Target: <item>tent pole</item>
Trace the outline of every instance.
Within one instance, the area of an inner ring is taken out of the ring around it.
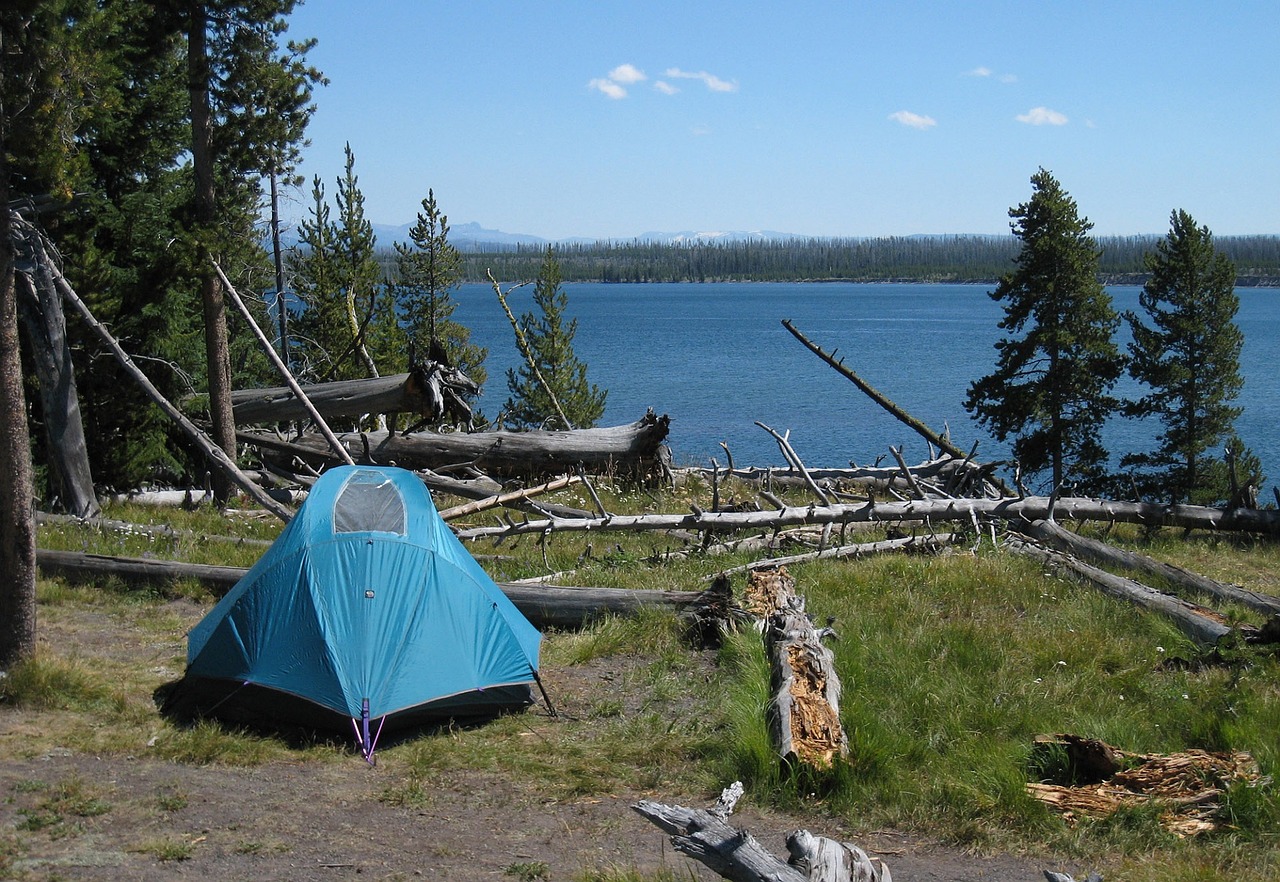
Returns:
[[[541,678],[537,670],[531,667],[531,672],[544,700],[549,712],[552,717],[558,717],[558,714],[553,705]]]

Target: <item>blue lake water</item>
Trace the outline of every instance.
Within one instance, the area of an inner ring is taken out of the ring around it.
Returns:
[[[910,463],[927,457],[926,443],[805,348],[780,323],[785,318],[828,353],[834,349],[850,369],[918,419],[939,432],[949,428],[954,443],[967,450],[976,439],[981,460],[1003,458],[1007,453],[971,420],[962,405],[970,382],[992,371],[1003,306],[990,298],[984,285],[807,283],[566,284],[568,315],[578,320],[574,351],[588,366],[588,380],[609,391],[602,426],[632,422],[649,408],[671,417],[670,442],[677,464],[727,463],[721,443],[727,444],[737,465],[786,465],[775,442],[756,422],[790,434],[790,442],[808,466],[825,467],[872,463],[896,445]],[[1280,480],[1280,397],[1276,367],[1280,362],[1280,289],[1242,289],[1237,321],[1245,337],[1242,366],[1245,383],[1237,432],[1262,460],[1269,487]],[[478,407],[492,419],[508,396],[505,371],[520,362],[510,326],[489,284],[466,284],[454,293],[455,319],[472,329],[473,341],[489,349],[489,378]],[[1152,447],[1157,426],[1116,419],[1103,437],[1114,456]],[[1137,309],[1138,287],[1109,287],[1117,310]],[[532,285],[511,292],[508,301],[517,315],[532,309]]]

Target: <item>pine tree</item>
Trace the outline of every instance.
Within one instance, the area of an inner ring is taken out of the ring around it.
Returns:
[[[1149,324],[1133,311],[1124,313],[1133,335],[1129,374],[1151,391],[1125,408],[1128,415],[1157,418],[1163,426],[1155,452],[1125,456],[1121,465],[1143,468],[1137,479],[1141,489],[1166,495],[1170,502],[1216,503],[1229,497],[1224,460],[1207,453],[1232,441],[1234,422],[1242,410],[1232,404],[1243,386],[1239,358],[1244,339],[1234,320],[1240,304],[1234,288],[1236,273],[1232,262],[1215,248],[1209,228],[1197,225],[1188,212],[1172,212],[1170,232],[1144,260],[1150,276],[1138,300]]]
[[[396,298],[402,318],[402,325],[417,360],[424,360],[432,350],[432,343],[442,346],[451,364],[459,368],[480,386],[487,378],[483,364],[488,354],[486,349],[470,342],[471,330],[451,319],[455,308],[450,292],[460,284],[462,277],[462,257],[458,249],[448,242],[448,218],[439,209],[432,189],[422,203],[422,209],[409,233],[412,244],[395,243],[397,273]]]
[[[577,328],[577,320],[563,321],[569,298],[561,287],[561,271],[553,249],[548,245],[535,285],[534,304],[538,311],[524,314],[520,321],[528,350],[538,370],[526,362],[519,371],[509,368],[507,378],[510,396],[504,406],[509,421],[517,427],[536,428],[587,428],[595,426],[604,413],[607,391],[587,382],[585,364],[576,359],[572,344]],[[548,391],[548,385],[570,425],[565,426]]]
[[[995,372],[971,384],[964,406],[1001,442],[1013,436],[1013,451],[1025,476],[1047,473],[1055,489],[1071,479],[1083,491],[1097,491],[1104,482],[1107,453],[1098,436],[1104,421],[1119,405],[1110,392],[1123,370],[1124,360],[1112,339],[1120,321],[1096,272],[1100,253],[1088,234],[1093,224],[1078,215],[1076,204],[1048,171],[1041,169],[1032,177],[1033,197],[1010,210],[1012,231],[1022,242],[1015,270],[1002,276],[990,297],[1005,303],[1005,314],[998,327],[1019,337],[1006,336],[996,343],[997,361]]]

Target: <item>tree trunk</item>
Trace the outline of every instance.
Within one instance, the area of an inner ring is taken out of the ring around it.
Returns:
[[[1224,617],[1212,610],[1096,568],[1067,555],[1017,540],[1010,540],[1009,545],[1015,552],[1026,554],[1051,565],[1062,566],[1107,593],[1169,618],[1183,633],[1198,643],[1212,646],[1237,630]]]
[[[0,671],[33,655],[36,645],[36,530],[32,503],[33,479],[18,332],[15,254],[11,234],[6,134],[6,108],[0,99]],[[4,74],[8,61],[0,61],[0,88],[6,85]],[[9,47],[0,43],[0,51],[9,51]]]
[[[498,583],[502,590],[528,620],[537,628],[578,629],[604,616],[630,616],[653,607],[669,609],[679,613],[693,613],[704,604],[708,592],[617,589],[590,587],[535,586]],[[229,567],[41,549],[36,554],[41,572],[77,581],[93,581],[112,576],[133,584],[167,584],[179,579],[192,579],[219,595],[226,594],[249,570],[245,568]]]
[[[77,517],[95,517],[101,512],[93,483],[61,297],[56,286],[53,267],[40,232],[33,226],[16,217],[10,217],[22,245],[19,272],[19,311],[26,327],[39,384],[47,440],[49,464],[56,477],[60,506]]]
[[[1019,522],[1051,518],[1129,522],[1151,527],[1169,526],[1218,532],[1233,531],[1280,535],[1280,511],[1251,509],[1217,509],[1197,506],[1123,502],[1083,498],[1024,497],[993,499],[938,499],[779,508],[771,511],[720,512],[698,511],[687,514],[634,515],[574,520],[550,518],[500,526],[471,528],[458,533],[463,539],[494,538],[561,530],[620,531],[673,530],[726,532],[805,525],[878,522],[899,523],[993,520]]]
[[[1237,603],[1268,616],[1280,615],[1280,599],[1271,595],[1250,591],[1239,586],[1222,583],[1174,565],[1157,561],[1147,556],[1125,550],[1067,531],[1051,520],[1038,520],[1019,530],[1060,550],[1099,565],[1115,567],[1156,577],[1175,587]]]
[[[656,417],[652,412],[631,425],[566,431],[447,433],[424,432],[407,435],[378,432],[341,434],[339,438],[357,462],[391,463],[411,470],[444,468],[466,463],[490,475],[508,477],[542,476],[572,471],[579,465],[592,470],[604,468],[645,474],[657,464],[660,445],[668,433],[669,417]],[[322,466],[332,459],[323,440],[307,435],[290,443],[289,455],[304,455],[313,465]],[[277,439],[241,432],[243,438],[268,450],[279,447]]]
[[[324,418],[359,417],[366,414],[405,413],[424,413],[429,409],[426,368],[419,368],[412,372],[381,377],[328,382],[303,386],[302,391]],[[234,391],[231,396],[235,422],[239,425],[257,423],[274,423],[305,419],[310,416],[305,406],[288,386]]]
[[[789,835],[786,842],[790,860],[784,862],[769,852],[746,831],[736,829],[727,822],[728,811],[695,809],[643,800],[631,806],[634,810],[670,835],[673,846],[679,851],[697,860],[724,878],[740,882],[893,882],[888,866],[852,843],[840,842],[799,830]]]
[[[212,236],[217,217],[217,209],[212,148],[213,125],[209,84],[211,73],[207,53],[207,11],[202,0],[191,0],[188,4],[188,84],[190,95],[192,135],[192,162],[195,178],[194,233],[205,240],[202,251],[207,251],[207,239]],[[209,407],[214,441],[230,461],[234,462],[237,454],[234,423],[231,405],[231,376],[228,333],[222,288],[211,266],[202,260],[199,271],[208,378]],[[232,480],[223,470],[214,470],[214,494],[220,506],[230,498]]]
[[[846,757],[848,750],[847,739],[839,719],[841,684],[835,669],[833,653],[820,643],[820,635],[804,611],[804,600],[795,594],[795,583],[783,566],[753,571],[749,576],[745,594],[747,611],[765,621],[764,641],[771,671],[772,697],[767,715],[775,748],[788,769],[800,763],[819,770],[829,770],[837,758]]]

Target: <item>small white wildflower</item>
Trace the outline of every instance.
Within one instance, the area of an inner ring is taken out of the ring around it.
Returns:
[[[1164,653],[1166,649],[1162,646],[1157,646],[1155,650],[1159,653]]]
[[[1063,660],[1059,660],[1056,664],[1059,666],[1065,666],[1068,664]]]
[[[1189,694],[1183,692],[1182,697],[1185,700],[1189,700]]]

